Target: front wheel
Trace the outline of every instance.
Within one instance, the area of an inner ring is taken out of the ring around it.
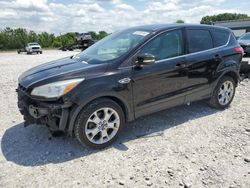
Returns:
[[[221,109],[225,109],[226,108],[230,105],[233,100],[235,93],[236,84],[233,78],[229,76],[224,76],[218,83],[216,87],[210,100],[210,105],[213,107]]]
[[[99,99],[91,103],[84,108],[80,113],[77,118],[74,131],[77,138],[81,144],[97,149],[100,149],[106,147],[112,143],[117,138],[121,131],[124,125],[125,120],[124,119],[124,114],[121,107],[115,102],[109,99],[102,98],[104,99]]]

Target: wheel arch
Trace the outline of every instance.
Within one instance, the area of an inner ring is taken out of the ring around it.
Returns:
[[[130,121],[134,119],[134,114],[132,109],[130,109],[129,105],[122,99],[116,96],[108,95],[102,95],[104,96],[99,96],[95,98],[91,99],[87,101],[85,101],[81,104],[79,105],[75,105],[72,109],[70,115],[69,121],[68,128],[67,130],[70,136],[73,136],[74,132],[74,130],[75,122],[78,116],[82,109],[91,103],[96,100],[102,99],[103,98],[112,100],[118,104],[122,109],[124,113],[125,121]]]
[[[212,82],[211,87],[212,91],[211,89],[211,96],[218,83],[222,78],[222,77],[227,76],[229,76],[233,78],[236,84],[236,88],[237,87],[240,80],[240,75],[238,70],[233,68],[229,68],[231,69],[227,69],[217,73],[219,74],[216,76],[214,81]]]
[[[219,80],[224,76],[228,76],[232,77],[237,85],[238,85],[238,83],[240,79],[240,73],[239,75],[240,67],[240,63],[236,62],[238,61],[232,60],[230,60],[220,63],[218,67],[217,66],[216,74],[220,76],[215,76],[218,78],[217,81],[218,83],[218,79]]]
[[[236,86],[237,86],[240,79],[239,73],[238,73],[235,71],[230,71],[226,72],[224,75],[223,73],[223,77],[226,76],[232,77],[236,84]]]

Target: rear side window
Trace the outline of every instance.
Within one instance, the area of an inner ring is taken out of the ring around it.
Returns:
[[[213,43],[212,38],[209,31],[207,30],[190,29],[188,30],[187,31],[188,41],[189,53],[192,53],[207,50],[213,48]]]
[[[211,31],[213,37],[214,43],[214,47],[217,47],[222,46],[226,44],[227,44],[229,38],[229,34],[228,32],[218,31],[212,30],[214,31]]]

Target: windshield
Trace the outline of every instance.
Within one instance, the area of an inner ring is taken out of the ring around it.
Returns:
[[[96,43],[84,51],[72,57],[77,59],[80,61],[84,61],[90,64],[95,64],[106,63],[110,61],[111,60],[118,58],[134,47],[136,45],[144,38],[150,33],[147,31],[141,31],[133,29],[128,29],[130,30],[125,30],[111,34],[100,41]]]
[[[240,36],[240,40],[250,40],[250,33],[246,34],[244,34],[241,38]]]
[[[38,45],[40,44],[37,43],[28,43],[29,46]]]

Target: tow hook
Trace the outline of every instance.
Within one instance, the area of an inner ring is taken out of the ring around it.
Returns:
[[[48,110],[44,108],[39,108],[35,107],[32,105],[30,105],[29,108],[29,112],[31,116],[37,119],[48,114]]]

